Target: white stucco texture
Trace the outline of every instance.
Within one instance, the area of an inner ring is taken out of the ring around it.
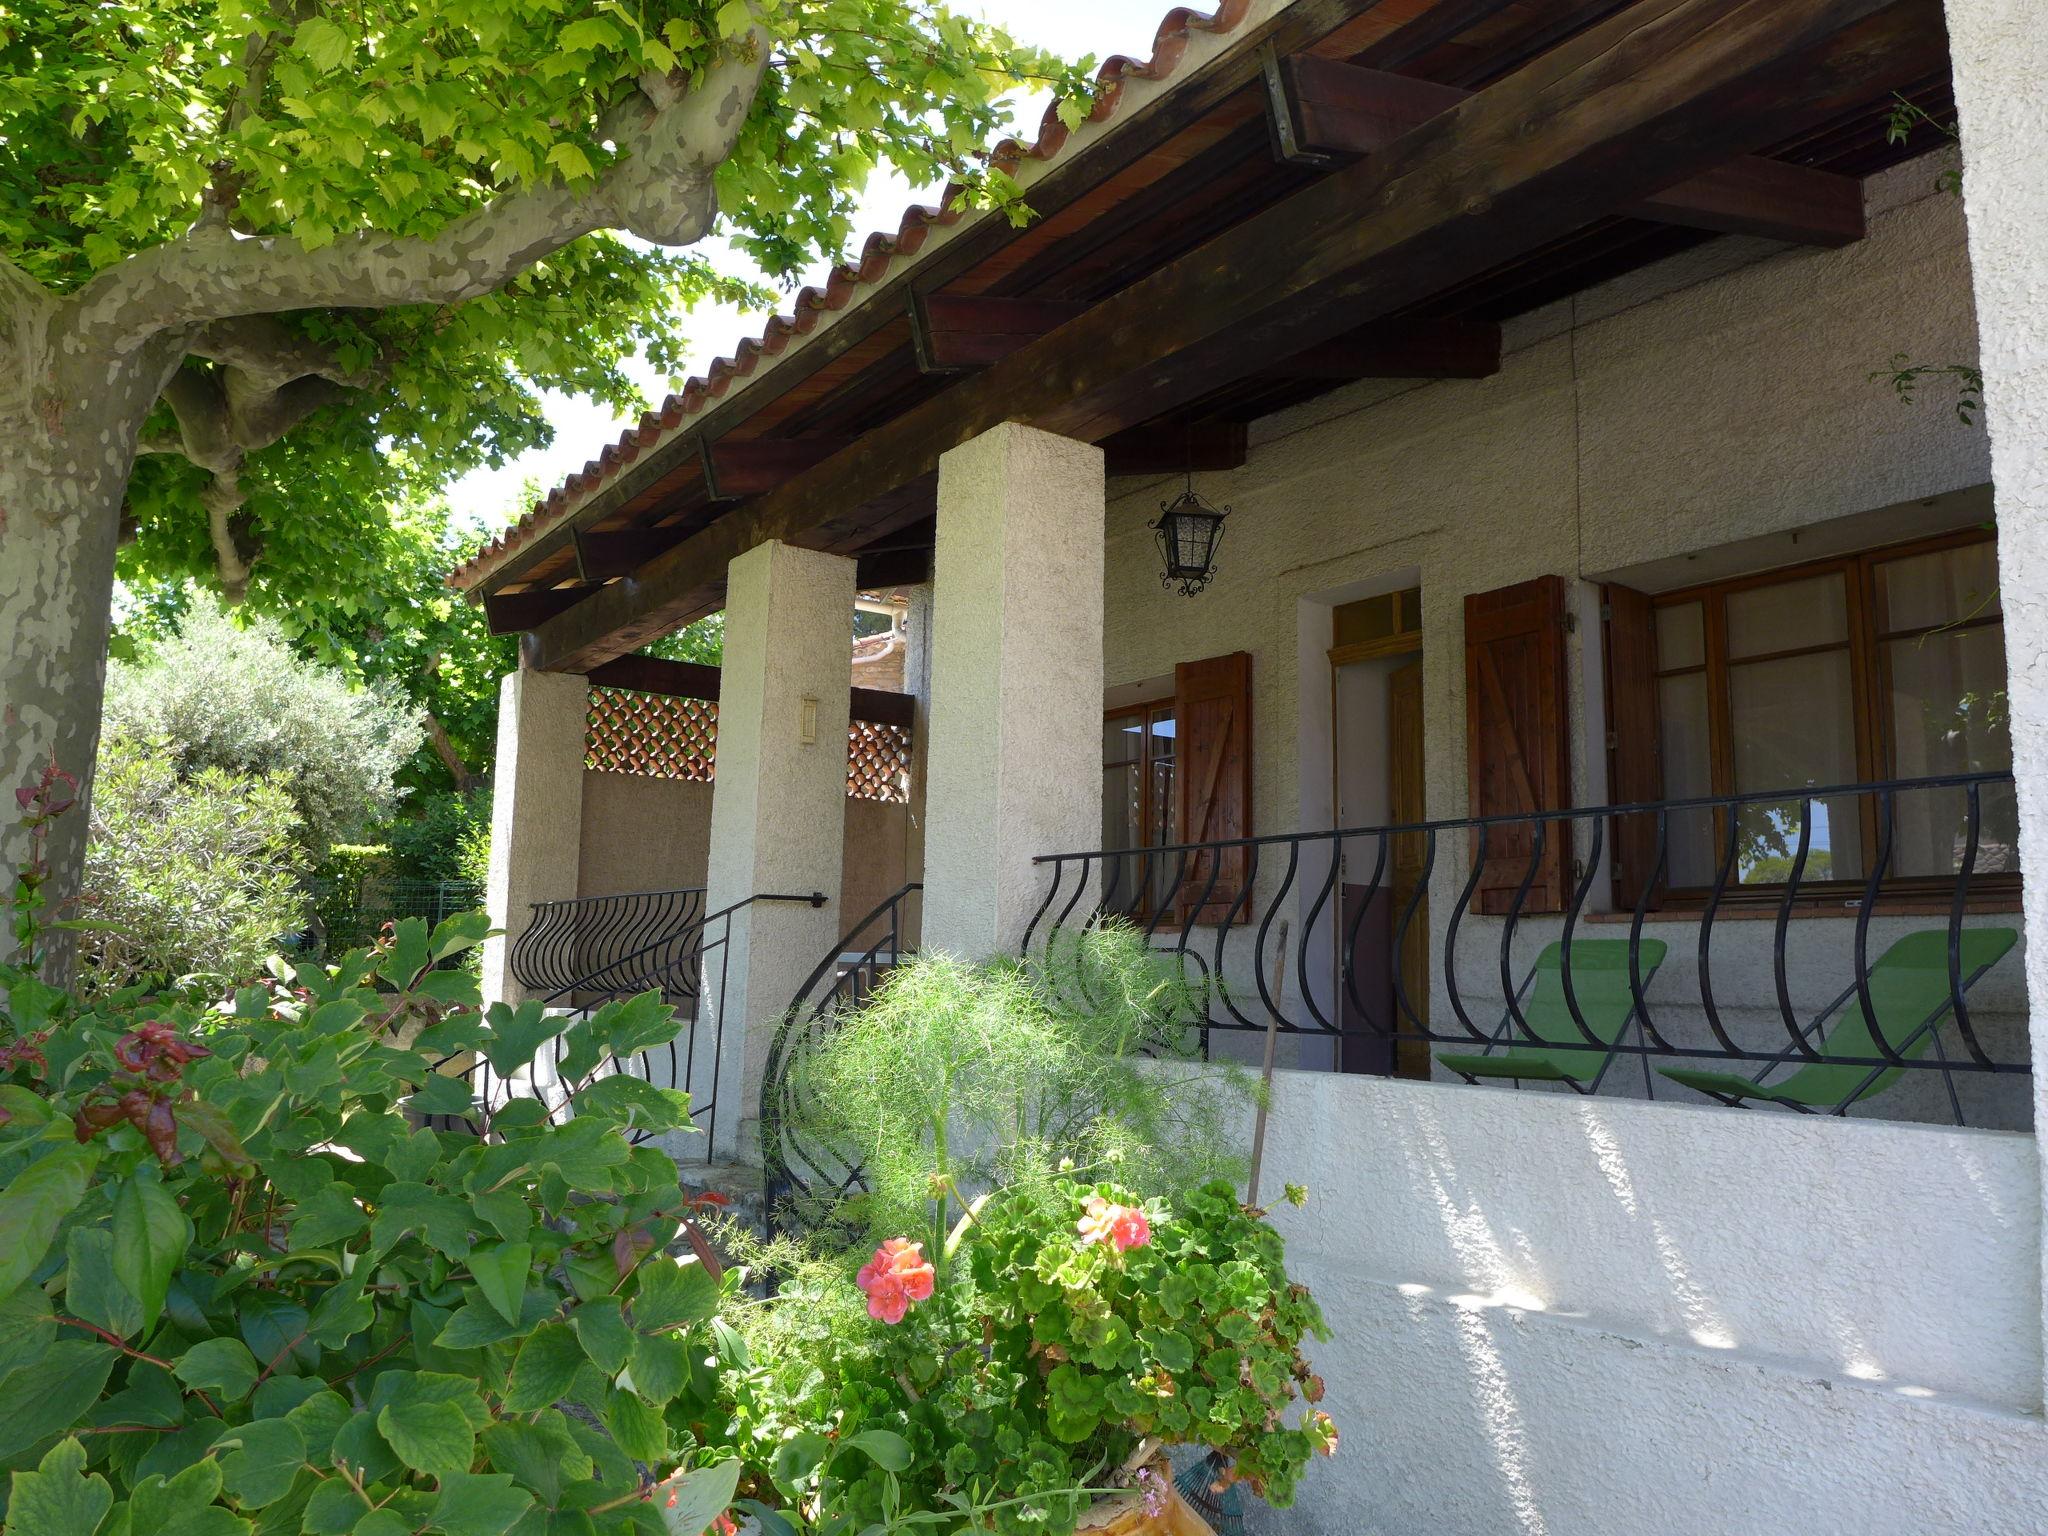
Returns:
[[[706,904],[712,914],[761,894],[826,893],[822,909],[798,903],[751,903],[732,915],[725,954],[707,955],[706,970],[720,969],[720,989],[707,985],[699,1049],[719,1039],[717,1154],[743,1145],[745,1124],[752,1120],[773,1029],[809,970],[837,939],[844,915],[837,900],[842,878],[855,567],[849,559],[770,541],[729,563],[725,646],[720,685],[718,763],[713,789]]]
[[[930,733],[924,860],[924,946],[975,958],[1016,951],[1038,899],[1027,873],[1034,855],[1094,844],[1100,833],[1104,477],[1101,449],[1013,423],[996,427],[941,457],[934,576]]]
[[[510,948],[530,920],[533,903],[573,898],[578,894],[582,794],[588,711],[588,685],[582,675],[540,673],[522,668],[501,679],[486,905],[495,927],[507,930],[485,942],[481,968],[485,1001],[519,1001],[526,996],[508,969]]]

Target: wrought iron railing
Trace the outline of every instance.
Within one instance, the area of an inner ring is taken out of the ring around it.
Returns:
[[[590,971],[566,977],[537,999],[542,1008],[585,1016],[607,1002],[655,990],[689,1021],[671,1042],[622,1058],[608,1055],[574,1079],[563,1078],[560,1065],[569,1046],[566,1033],[544,1044],[529,1067],[510,1077],[501,1077],[479,1062],[470,1069],[488,1134],[490,1117],[516,1098],[539,1098],[559,1124],[574,1115],[573,1097],[601,1077],[621,1073],[691,1094],[691,1116],[711,1144],[716,1140],[718,1070],[723,1056],[732,919],[742,909],[762,903],[799,903],[822,908],[824,894],[757,894],[711,913],[702,912],[702,890],[653,894],[696,898],[669,905],[680,916],[638,946],[607,958]],[[620,942],[620,933],[650,931],[644,917],[631,929],[621,926],[602,929],[608,946]],[[640,898],[622,897],[548,905],[602,907],[605,902],[632,903]],[[629,1135],[635,1144],[648,1138],[644,1131]],[[710,1039],[701,1037],[708,1021]]]
[[[530,920],[513,945],[509,957],[512,976],[531,992],[571,993],[579,981],[603,973],[619,981],[612,991],[639,992],[656,986],[675,1002],[695,997],[696,989],[691,936],[697,932],[704,916],[705,889],[700,887],[534,903]],[[629,975],[620,969],[622,962],[638,962],[638,970]]]
[[[760,1111],[765,1202],[771,1230],[785,1218],[791,1202],[824,1192],[843,1194],[862,1184],[859,1162],[803,1131],[802,1063],[846,1013],[859,1008],[871,997],[882,977],[908,953],[921,899],[922,884],[912,883],[897,891],[856,923],[818,963],[797,993],[775,1035],[763,1076]]]
[[[1058,930],[1116,915],[1135,923],[1153,948],[1176,957],[1194,992],[1204,1038],[1277,1027],[1298,1065],[1614,1089],[1640,1082],[1647,1097],[1770,1101],[1785,1069],[1845,1068],[1774,1099],[1787,1107],[1846,1109],[1917,1075],[1937,1074],[1955,1120],[1965,1118],[1957,1081],[2027,1072],[2024,999],[2004,1002],[1987,1027],[1977,986],[2017,941],[2016,905],[2018,870],[2010,774],[1967,774],[1603,807],[1039,857],[1047,888],[1025,941],[1026,951]],[[1632,875],[1632,900],[1619,905],[1609,893],[1616,857]],[[2024,979],[2014,959],[1995,985],[2009,992]],[[1830,907],[1851,926],[1799,921]],[[1715,1072],[1765,1080],[1747,1094]],[[1992,1119],[2024,1118],[2009,1102]]]

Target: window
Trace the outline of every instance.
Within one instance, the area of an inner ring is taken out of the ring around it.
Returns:
[[[1661,798],[1669,799],[2009,770],[2003,632],[1994,540],[1975,532],[1658,596],[1650,604],[1655,726]],[[1888,880],[1950,879],[1962,864],[1967,792],[1953,789],[1900,792],[1893,802]],[[1803,883],[1865,880],[1882,847],[1877,796],[1849,794],[1815,799]],[[1789,877],[1799,844],[1801,800],[1743,806],[1735,816],[1733,881],[1749,887],[1782,885]],[[1666,885],[1677,892],[1711,886],[1731,827],[1721,811],[1699,810],[1671,816]],[[1976,874],[2016,872],[2017,817],[2010,785],[1985,788]],[[1633,715],[1617,706],[1618,732]]]
[[[1172,845],[1178,842],[1178,809],[1175,776],[1175,706],[1172,700],[1109,712],[1105,715],[1104,742],[1103,849],[1128,850]],[[1148,911],[1167,896],[1173,870],[1167,861],[1124,860],[1105,861],[1104,905],[1111,911]],[[1166,866],[1148,871],[1141,867],[1150,861]],[[1138,890],[1141,881],[1153,887],[1148,893]]]

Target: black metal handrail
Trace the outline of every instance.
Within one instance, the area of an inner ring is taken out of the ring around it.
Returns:
[[[676,936],[694,930],[704,916],[705,889],[701,887],[577,898],[533,904],[531,920],[511,949],[509,960],[512,976],[530,992],[568,991],[578,981],[631,956],[648,956],[667,944],[674,951]],[[659,985],[674,999],[694,996],[693,979],[678,949],[660,966],[650,968],[650,985]]]
[[[1221,840],[1205,843],[1039,856],[1051,879],[1024,941],[1027,950],[1060,929],[1115,913],[1136,922],[1153,948],[1180,956],[1208,1002],[1204,1031],[1265,1030],[1270,1020],[1290,1035],[1371,1042],[1362,1055],[1388,1061],[1401,1044],[1481,1050],[1570,1047],[1611,1057],[1641,1057],[1646,1085],[1653,1056],[1770,1067],[1784,1062],[1868,1068],[1872,1082],[1893,1070],[1940,1070],[1960,1122],[1952,1074],[2028,1072],[2026,1061],[1996,1059],[1972,1022],[1963,937],[1971,897],[1989,875],[2017,873],[2004,846],[1998,869],[1984,870],[1986,797],[2009,794],[2010,773],[1973,773]],[[1900,810],[1910,803],[1948,840],[1952,870],[1911,875],[1918,901],[1939,900],[1945,913],[1947,994],[1937,1018],[1897,1037],[1872,996],[1871,916],[1900,893],[1895,881]],[[1696,938],[1698,1039],[1680,1040],[1668,983],[1654,996],[1644,961],[1645,926],[1672,869],[1675,822],[1700,835],[1711,827],[1711,879],[1688,897]],[[1821,888],[1856,911],[1847,987],[1815,1016],[1804,1016],[1794,997],[1786,946],[1794,913]],[[1724,975],[1715,976],[1715,934],[1740,894],[1742,906],[1774,905],[1768,1004],[1782,1032],[1773,1043],[1731,1023]],[[1603,1032],[1589,1020],[1573,971],[1582,925],[1596,916],[1627,924],[1629,1028]],[[1429,969],[1454,1022],[1427,1016],[1426,1000],[1412,995],[1400,958],[1432,892],[1448,894],[1449,843],[1468,843],[1454,906],[1420,931],[1433,929]],[[1515,944],[1539,918],[1562,947],[1558,968],[1567,1033],[1539,1034],[1526,1014],[1534,973]],[[1844,880],[1819,876],[1816,804],[1850,803],[1859,861],[1867,822],[1875,831],[1867,870]],[[1605,858],[1626,839],[1640,856],[1633,907],[1600,913],[1593,896]],[[1499,1022],[1476,1020],[1471,955],[1476,929],[1497,922],[1486,985],[1498,984]],[[1826,1032],[1853,1001],[1869,1024],[1870,1049],[1829,1052]],[[1290,926],[1296,1009],[1271,994],[1279,944]],[[1396,912],[1388,899],[1397,848],[1416,873]],[[1762,868],[1757,845],[1770,843],[1772,882],[1743,879]],[[1390,984],[1377,1001],[1360,979],[1368,974]],[[1535,898],[1543,886],[1563,887],[1555,907]],[[1950,1029],[1960,1049],[1952,1055],[1940,1037]],[[1371,873],[1353,885],[1347,867]]]
[[[691,1117],[711,1139],[716,1137],[717,1087],[723,1048],[732,917],[743,909],[761,903],[799,903],[821,908],[827,899],[820,891],[802,894],[758,893],[714,912],[702,913],[702,890],[664,894],[697,896],[693,911],[678,925],[583,974],[572,976],[538,999],[543,1009],[562,1007],[585,1016],[609,1001],[655,991],[689,1018],[688,1026],[669,1042],[623,1059],[608,1054],[573,1083],[561,1080],[558,1067],[566,1048],[562,1035],[542,1045],[523,1080],[501,1078],[480,1063],[471,1069],[485,1118],[481,1130],[488,1134],[489,1118],[516,1097],[541,1098],[558,1124],[572,1117],[574,1096],[602,1077],[620,1072],[691,1094]],[[702,1001],[714,1001],[707,1067],[711,1092],[700,1095],[696,1088],[699,1058],[697,1030],[704,1021]],[[633,1131],[628,1138],[636,1144],[647,1139],[650,1132]]]
[[[810,1195],[823,1186],[841,1195],[864,1183],[858,1162],[796,1129],[802,1118],[800,1065],[834,1027],[839,1017],[864,1005],[884,976],[908,953],[907,937],[923,885],[911,882],[892,894],[855,924],[819,962],[799,988],[773,1038],[763,1077],[759,1108],[766,1214],[772,1230],[793,1198]]]

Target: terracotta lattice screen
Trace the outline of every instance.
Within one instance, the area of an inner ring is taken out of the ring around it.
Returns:
[[[591,687],[585,766],[597,770],[705,782],[715,779],[718,705],[712,701],[605,686]],[[911,730],[901,726],[856,720],[850,725],[847,794],[853,798],[889,803],[907,802],[911,746]]]

